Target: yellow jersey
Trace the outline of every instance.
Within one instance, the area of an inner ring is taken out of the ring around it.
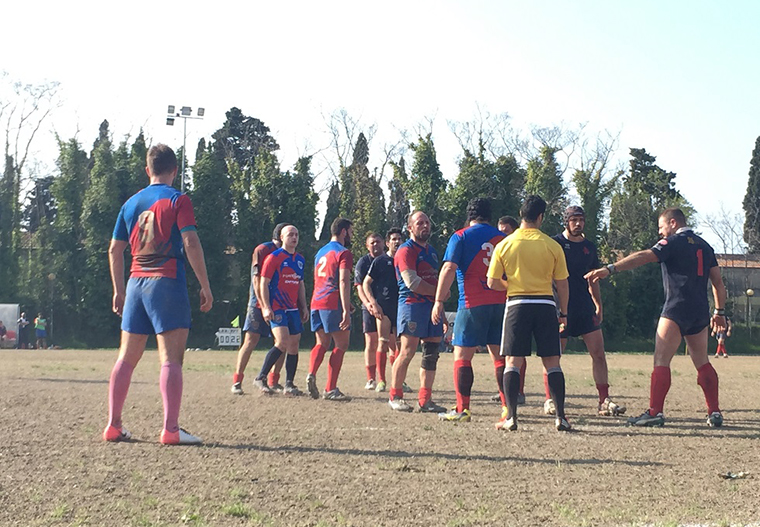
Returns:
[[[538,229],[530,228],[520,228],[500,242],[494,249],[487,275],[490,278],[498,280],[506,276],[508,287],[507,295],[511,297],[520,295],[533,296],[549,296],[553,294],[551,281],[567,279],[569,275],[567,268],[564,252],[558,243]]]

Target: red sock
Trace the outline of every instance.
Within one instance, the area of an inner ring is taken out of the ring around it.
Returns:
[[[400,389],[391,388],[390,391],[390,398],[391,400],[398,399],[402,399],[403,397],[403,389],[399,388]]]
[[[345,351],[338,348],[334,348],[331,354],[328,365],[328,379],[326,387],[326,391],[329,392],[333,390],[337,387],[337,381],[342,365],[344,355]]]
[[[520,381],[519,394],[524,395],[524,390],[525,378],[527,366],[527,360],[524,360],[522,365],[520,369]],[[546,380],[547,384],[548,384],[548,379]]]
[[[244,376],[244,374],[242,373],[236,373],[234,374],[233,375],[233,384],[242,383]]]
[[[390,350],[389,356],[389,360],[392,367],[398,355],[398,350]]]
[[[109,386],[109,424],[120,429],[122,426],[122,412],[129,388],[134,367],[123,360],[117,360],[112,370]]]
[[[506,362],[505,358],[501,357],[494,360],[494,365],[497,383],[499,393],[501,400],[502,406],[506,406],[507,404],[503,386],[503,376]]]
[[[164,429],[170,432],[175,432],[179,431],[178,420],[180,409],[183,387],[182,364],[166,362],[162,365],[160,375],[160,388],[162,395],[164,410]]]
[[[379,351],[376,354],[376,362],[377,374],[381,382],[386,382],[387,353]]]
[[[268,374],[268,384],[269,386],[273,386],[279,383],[280,375],[279,373],[273,372]]]
[[[455,360],[453,367],[453,376],[456,398],[457,403],[456,408],[457,412],[461,412],[463,407],[463,397],[460,389],[459,382],[459,370],[463,365],[464,361],[460,360]]]
[[[430,388],[420,387],[418,394],[418,401],[420,405],[421,407],[431,399],[431,392],[432,390]]]
[[[720,412],[719,405],[719,382],[717,373],[712,365],[708,362],[698,369],[697,380],[698,385],[702,388],[705,398],[709,413]]]
[[[671,371],[669,367],[663,366],[655,366],[651,375],[650,392],[650,407],[649,412],[652,416],[663,412],[664,404],[665,399],[671,385]]]
[[[367,375],[367,379],[368,381],[375,380],[375,373],[376,365],[367,365],[366,368]]]
[[[326,348],[318,344],[311,350],[310,357],[309,373],[315,376],[324,358],[326,352]]]
[[[548,375],[546,371],[544,371],[544,383],[546,400],[548,400],[552,398],[550,392],[548,379]]]
[[[599,404],[602,404],[609,396],[609,384],[596,384],[596,387],[598,391],[599,395]]]
[[[457,400],[457,412],[462,412],[466,409],[469,409],[470,397],[471,389],[473,381],[473,374],[471,361],[467,360],[458,360],[454,362],[454,381]]]

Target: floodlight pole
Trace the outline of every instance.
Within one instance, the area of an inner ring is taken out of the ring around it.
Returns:
[[[180,112],[175,113],[175,106],[171,105],[168,108],[166,124],[173,127],[175,117],[176,118],[183,118],[183,143],[181,169],[181,192],[185,193],[186,149],[187,125],[187,119],[203,119],[205,113],[205,109],[201,107],[197,108],[197,116],[192,116],[192,109],[189,107],[182,106]]]

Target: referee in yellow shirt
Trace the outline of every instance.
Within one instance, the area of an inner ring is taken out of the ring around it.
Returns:
[[[538,195],[529,195],[520,209],[521,227],[495,247],[487,274],[487,284],[491,289],[508,291],[501,343],[501,355],[507,357],[503,380],[508,407],[496,425],[497,429],[513,431],[517,429],[517,402],[520,383],[520,368],[531,353],[531,339],[536,339],[537,355],[541,357],[548,379],[550,393],[556,409],[555,425],[558,432],[572,429],[564,413],[565,381],[560,365],[560,324],[566,324],[569,291],[567,279],[569,275],[563,250],[557,242],[539,230],[543,221],[547,203]],[[554,282],[560,306],[558,316],[552,288]]]

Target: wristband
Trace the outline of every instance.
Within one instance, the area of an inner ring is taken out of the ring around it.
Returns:
[[[716,308],[713,314],[716,315],[721,316],[725,316],[725,309],[723,308]]]
[[[610,275],[614,274],[616,272],[616,268],[614,264],[610,263],[612,264],[608,264],[606,267]]]
[[[567,318],[567,314],[561,312],[558,314],[558,318]]]

